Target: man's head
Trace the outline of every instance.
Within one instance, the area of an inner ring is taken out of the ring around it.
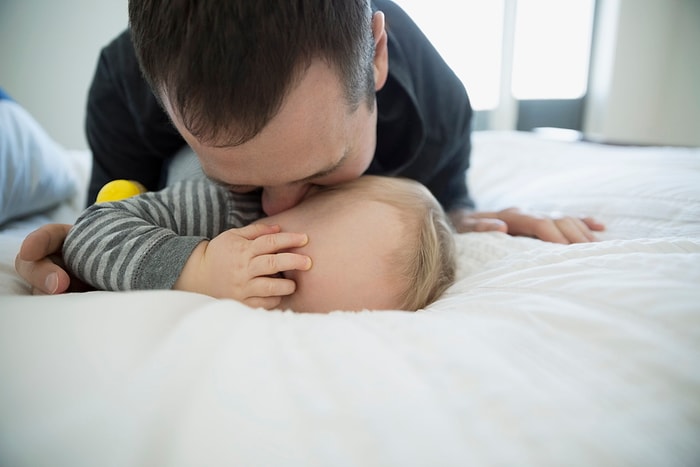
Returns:
[[[370,164],[376,146],[376,116],[375,91],[383,86],[388,72],[387,40],[382,13],[372,14],[368,0],[251,1],[247,0],[129,0],[131,36],[143,73],[179,131],[198,155],[206,174],[237,192],[263,186],[263,208],[270,215],[295,205],[312,184],[328,185],[350,180],[362,174]]]
[[[307,271],[289,271],[283,275],[296,281],[297,287],[296,293],[283,298],[279,308],[305,312],[326,312],[334,310],[393,309],[413,311],[423,308],[439,297],[455,279],[455,248],[452,229],[440,205],[425,187],[414,181],[388,177],[365,176],[341,185],[313,188],[302,202],[291,209],[265,219],[260,222],[279,224],[283,231],[306,232],[310,243],[293,251],[307,255],[313,259],[313,267]]]

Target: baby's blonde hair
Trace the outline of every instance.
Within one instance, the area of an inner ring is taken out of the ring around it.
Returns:
[[[415,181],[403,178],[366,175],[345,184],[324,187],[324,192],[332,192],[336,190],[351,191],[357,194],[360,198],[385,203],[397,209],[405,227],[406,236],[398,242],[395,251],[388,253],[393,268],[398,271],[405,286],[397,298],[398,309],[410,311],[415,311],[426,307],[440,297],[454,281],[456,268],[456,249],[453,229],[442,207],[426,187]]]

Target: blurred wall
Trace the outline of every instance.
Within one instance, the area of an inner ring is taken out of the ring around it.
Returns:
[[[28,109],[53,138],[66,147],[81,149],[87,147],[84,132],[84,118],[88,87],[93,75],[100,49],[127,26],[127,0],[0,0],[0,86],[17,101]]]
[[[590,89],[584,119],[584,130],[589,137],[610,141],[635,143],[700,145],[700,55],[697,50],[700,39],[700,0],[598,0],[602,17],[594,39],[595,55],[592,65]],[[0,0],[0,86],[26,107],[57,141],[69,148],[87,148],[84,133],[84,118],[87,92],[101,48],[127,26],[127,0]]]
[[[584,122],[584,131],[589,138],[611,142],[700,146],[700,53],[697,48],[700,43],[700,0],[598,0],[600,16],[594,39],[594,56],[591,66],[591,78]]]

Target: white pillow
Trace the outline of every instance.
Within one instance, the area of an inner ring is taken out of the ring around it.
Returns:
[[[79,187],[77,177],[72,168],[67,152],[50,137],[25,109],[15,102],[6,98],[0,89],[0,226],[10,220],[47,210],[74,195]]]

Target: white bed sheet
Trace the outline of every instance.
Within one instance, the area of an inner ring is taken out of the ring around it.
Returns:
[[[389,312],[335,313],[322,316],[255,310],[235,302],[170,291],[77,294],[54,297],[21,296],[29,291],[12,273],[11,262],[27,223],[0,236],[0,373],[0,466],[280,465],[291,466],[455,465],[586,466],[595,465],[692,466],[700,460],[700,149],[619,147],[551,141],[526,133],[476,132],[470,185],[481,208],[498,209],[514,205],[540,211],[590,214],[609,226],[598,243],[564,246],[498,234],[460,234],[459,279],[442,299],[418,313]]]

